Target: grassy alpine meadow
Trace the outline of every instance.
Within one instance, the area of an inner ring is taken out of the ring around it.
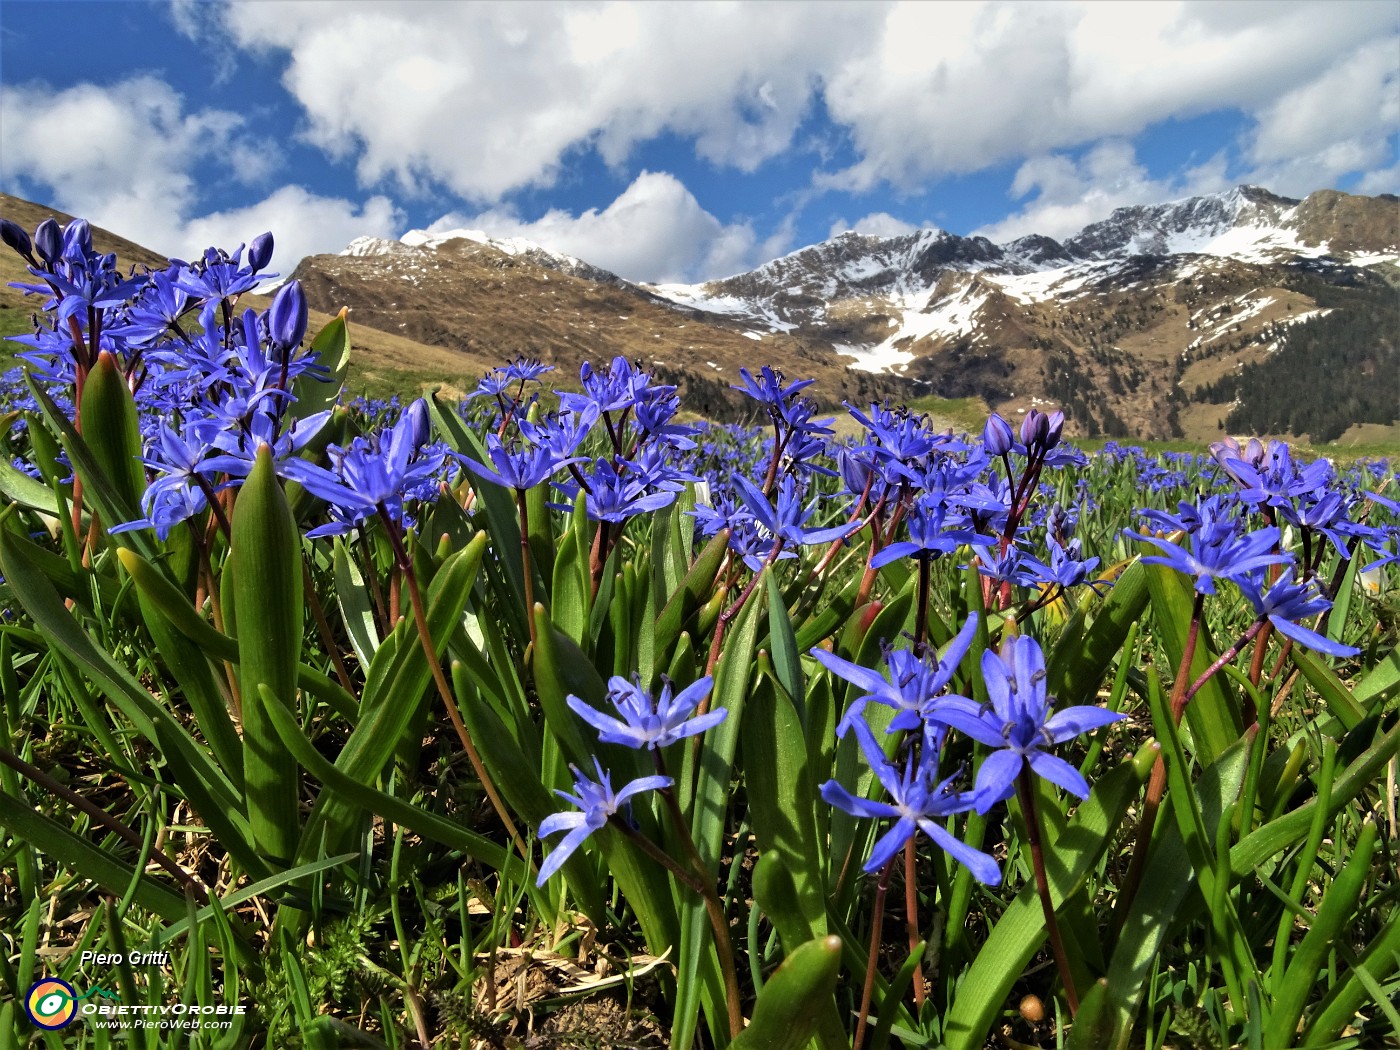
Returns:
[[[38,324],[5,387],[0,532],[0,1045],[23,1047],[700,1047],[785,1050],[893,1047],[1377,1047],[1400,1040],[1396,816],[1400,492],[1386,462],[1309,460],[1278,441],[1155,454],[1110,443],[1090,457],[1062,440],[1060,413],[989,419],[961,437],[898,405],[851,405],[839,439],[794,378],[767,367],[739,377],[761,427],[687,423],[679,393],[622,358],[562,380],[523,358],[494,369],[464,401],[343,399],[353,337],[343,316],[310,333],[302,289],[288,281],[261,315],[237,299],[271,278],[272,235],[155,272],[129,273],[93,250],[86,222],[31,231],[5,222],[3,241],[27,263]]]

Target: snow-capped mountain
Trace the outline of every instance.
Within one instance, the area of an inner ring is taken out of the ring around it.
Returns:
[[[624,352],[651,362],[700,391],[710,409],[723,402],[740,366],[770,363],[820,379],[813,391],[832,401],[921,391],[951,397],[975,396],[1012,415],[1049,400],[1067,407],[1073,430],[1154,437],[1213,436],[1235,406],[1216,401],[1232,376],[1282,352],[1301,321],[1345,317],[1361,302],[1371,318],[1394,299],[1389,282],[1400,283],[1400,199],[1320,191],[1298,201],[1246,185],[1225,193],[1118,210],[1063,241],[1032,234],[1004,244],[930,228],[890,239],[847,234],[790,253],[743,274],[697,285],[637,285],[579,259],[518,239],[495,239],[479,231],[413,232],[396,242],[361,237],[338,256],[314,257],[297,272],[312,291],[356,306],[358,319],[432,343],[538,354],[571,366],[577,358]]]

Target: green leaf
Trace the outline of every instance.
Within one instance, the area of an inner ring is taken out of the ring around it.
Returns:
[[[1093,703],[1107,670],[1121,650],[1132,625],[1142,618],[1149,600],[1147,567],[1135,559],[1119,576],[1088,627],[1083,629],[1085,610],[1081,608],[1055,645],[1047,661],[1049,690],[1065,706]]]
[[[1046,938],[1043,912],[1034,880],[1026,884],[1003,913],[973,961],[944,1020],[944,1041],[949,1050],[979,1050],[1016,982]],[[1107,847],[1142,784],[1148,764],[1134,760],[1123,763],[1100,778],[1072,818],[1064,835],[1046,855],[1046,874],[1056,908],[1079,890]]]
[[[86,378],[81,400],[81,414],[84,438],[91,451],[94,463],[110,483],[125,506],[137,508],[145,489],[144,469],[140,459],[142,448],[137,409],[126,380],[111,354],[103,350]],[[85,485],[91,484],[86,469],[78,466],[78,472]],[[108,528],[122,522],[107,520]]]
[[[1390,653],[1367,671],[1352,691],[1353,700],[1365,708],[1370,709],[1377,701],[1387,697],[1400,686],[1400,647],[1390,649]]]
[[[1172,923],[1163,917],[1180,915],[1184,902],[1194,883],[1194,870],[1177,821],[1171,821],[1153,839],[1147,869],[1150,877],[1144,878],[1121,925],[1118,942],[1107,968],[1110,996],[1117,1012],[1118,1046],[1123,1048],[1131,1031],[1131,1022],[1144,986]],[[1203,772],[1191,789],[1205,827],[1205,836],[1212,841],[1229,803],[1239,797],[1249,760],[1249,751],[1243,738],[1229,748]]]
[[[337,537],[333,543],[332,566],[337,601],[347,633],[361,666],[368,669],[380,644],[380,638],[365,577],[357,561],[348,556],[344,540]]]
[[[367,677],[360,717],[335,762],[336,770],[363,787],[374,784],[383,772],[423,700],[431,675],[415,626],[406,618],[382,644]],[[442,653],[452,632],[460,628],[463,613],[487,547],[487,535],[479,532],[466,547],[450,556],[431,581],[425,599],[427,620],[435,652]],[[301,836],[301,859],[310,859],[320,847],[323,827],[328,831],[327,851],[335,852],[354,835],[358,809],[350,792],[341,791],[338,798],[319,797]]]
[[[804,675],[793,629],[785,607],[781,591],[774,576],[770,574],[768,578],[768,591],[771,656],[776,680],[781,686],[794,706],[801,722],[805,722],[804,708],[806,692]]]
[[[119,485],[108,477],[93,450],[40,385],[26,372],[25,379],[27,387],[37,403],[47,425],[57,432],[75,472],[83,479],[85,504],[96,509],[102,520],[113,524],[136,520],[140,517],[139,504],[130,500]],[[116,545],[137,551],[149,560],[155,561],[160,551],[147,530],[134,530],[109,536]]]
[[[1318,972],[1326,966],[1328,956],[1336,944],[1345,942],[1347,928],[1357,921],[1356,906],[1365,885],[1372,876],[1371,861],[1377,842],[1377,829],[1373,819],[1368,817],[1362,826],[1360,837],[1345,866],[1329,887],[1318,910],[1301,942],[1292,951],[1263,1033],[1264,1046],[1286,1046],[1293,1042],[1306,1004],[1316,987]]]
[[[266,857],[283,866],[292,860],[297,844],[299,820],[299,778],[296,768],[288,763],[265,714],[262,685],[276,702],[291,710],[295,708],[296,672],[303,634],[304,602],[300,536],[275,472],[271,449],[263,445],[236,501],[232,522],[232,547],[239,562],[234,591],[238,618],[239,675],[243,712],[244,781],[248,816],[256,842]]]
[[[1308,1021],[1300,1045],[1309,1048],[1319,1048],[1332,1043],[1344,1027],[1352,1022],[1357,1012],[1369,1002],[1378,1001],[1359,973],[1366,972],[1373,983],[1386,981],[1400,965],[1400,910],[1393,910],[1385,926],[1347,972],[1328,991]]]
[[[585,638],[589,620],[591,583],[588,565],[588,553],[584,548],[586,532],[578,526],[577,519],[583,511],[586,495],[581,490],[576,500],[570,526],[563,535],[554,561],[551,588],[551,615],[556,626],[575,643],[581,645]]]
[[[27,508],[57,517],[61,513],[57,496],[49,486],[12,466],[8,460],[0,459],[0,496]]]
[[[1326,666],[1315,654],[1305,651],[1295,643],[1288,651],[1293,662],[1322,697],[1330,713],[1340,721],[1346,730],[1354,729],[1366,716],[1366,709],[1354,699],[1351,693],[1331,669]]]
[[[496,870],[501,871],[508,862],[508,854],[499,845],[463,826],[368,785],[329,762],[305,735],[292,713],[280,705],[268,704],[268,719],[285,748],[308,773],[324,785],[317,806],[327,812],[334,808],[327,799],[345,808],[363,809],[467,855]]]
[[[710,710],[722,707],[729,712],[725,720],[702,737],[694,793],[689,799],[685,790],[689,762],[682,774],[679,792],[683,808],[689,804],[694,843],[712,878],[716,878],[734,772],[734,760],[739,743],[763,603],[750,599],[729,630],[715,674]],[[712,1031],[727,1023],[722,985],[713,983],[717,972],[713,940],[703,903],[695,894],[686,894],[681,904],[681,931],[677,1001],[672,1032],[672,1046],[689,1046],[693,1038],[702,996],[706,1000]]]
[[[711,597],[719,569],[727,549],[728,531],[723,529],[706,544],[681,582],[678,590],[670,595],[657,618],[654,629],[653,652],[654,666],[647,671],[653,677],[661,662],[665,662],[686,621]]]
[[[296,379],[293,385],[294,400],[291,411],[295,419],[303,419],[332,407],[339,396],[348,371],[351,348],[346,307],[342,310],[319,331],[310,344],[309,353],[319,355],[318,364],[330,372],[326,379],[319,379],[305,372]]]
[[[30,843],[48,857],[67,868],[77,879],[90,879],[114,896],[119,896],[135,885],[133,901],[167,921],[177,921],[186,915],[184,897],[152,878],[136,871],[103,849],[75,834],[66,827],[36,810],[29,802],[0,793],[0,824],[9,835],[20,841]]]
[[[1183,658],[1194,601],[1194,591],[1188,578],[1163,564],[1144,565],[1159,637],[1167,653],[1169,672],[1162,676],[1168,680],[1175,674]],[[1242,717],[1238,701],[1227,693],[1222,678],[1218,675],[1211,678],[1194,697],[1186,709],[1185,717],[1191,731],[1195,753],[1204,765],[1213,762],[1243,731]],[[1214,660],[1213,649],[1206,626],[1202,623],[1191,667],[1191,681],[1197,680]]]
[[[815,814],[817,793],[801,719],[791,700],[766,677],[753,692],[743,710],[743,765],[748,803],[748,819],[762,856],[759,864],[782,868],[791,886],[791,893],[771,894],[767,904],[778,908],[782,915],[769,911],[788,949],[826,933],[823,867]]]
[[[749,1026],[729,1044],[733,1050],[800,1050],[816,1035],[823,1005],[832,997],[839,972],[842,945],[839,936],[825,936],[806,943],[793,952],[765,984],[757,1000]]]
[[[1262,865],[1270,858],[1304,839],[1315,818],[1318,800],[1314,799],[1262,826],[1243,838],[1230,851],[1230,869],[1234,878],[1244,877]],[[1345,806],[1373,784],[1382,773],[1387,763],[1400,752],[1400,723],[1397,723],[1379,740],[1348,766],[1335,781],[1326,806],[1327,816],[1329,820]]]

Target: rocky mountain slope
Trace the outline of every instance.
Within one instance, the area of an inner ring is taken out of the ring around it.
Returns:
[[[1400,199],[1318,191],[1300,202],[1243,186],[1231,192],[1118,211],[1063,241],[1033,235],[1003,244],[932,229],[887,239],[848,234],[799,250],[746,273],[699,285],[640,285],[581,260],[517,239],[496,240],[478,231],[412,232],[399,241],[359,238],[340,254],[310,257],[295,269],[313,307],[327,314],[348,305],[357,333],[356,382],[377,390],[444,384],[465,390],[485,368],[522,354],[554,363],[567,384],[582,363],[626,354],[682,386],[688,408],[730,418],[753,407],[731,389],[740,368],[771,364],[818,382],[808,391],[827,404],[924,395],[978,399],[1014,418],[1033,406],[1062,405],[1074,434],[1210,440],[1222,430],[1335,437],[1354,424],[1390,424],[1400,418]],[[48,210],[0,195],[0,213],[31,228]],[[149,251],[99,232],[128,260],[155,262]],[[24,309],[14,292],[0,289],[0,326]]]
[[[1062,242],[1034,235],[1003,244],[932,229],[889,239],[846,234],[772,261],[753,271],[699,285],[637,285],[586,263],[519,240],[495,240],[476,230],[409,234],[400,242],[360,239],[339,256],[315,256],[297,270],[317,304],[351,303],[359,321],[429,343],[500,356],[529,353],[572,369],[578,359],[626,353],[685,383],[699,411],[724,411],[725,390],[740,366],[772,363],[819,380],[813,390],[829,402],[911,392],[981,399],[1012,416],[1045,402],[1064,405],[1074,432],[1155,438],[1212,437],[1228,423],[1285,431],[1297,418],[1240,411],[1253,393],[1221,381],[1277,356],[1299,326],[1333,312],[1364,319],[1366,332],[1400,332],[1385,316],[1400,274],[1400,200],[1321,191],[1300,202],[1245,185],[1231,192],[1117,211]],[[1394,342],[1382,339],[1357,373],[1369,377],[1373,395],[1365,406],[1343,396],[1357,419],[1326,423],[1386,422],[1400,415],[1400,379],[1390,415],[1374,390],[1394,375]]]

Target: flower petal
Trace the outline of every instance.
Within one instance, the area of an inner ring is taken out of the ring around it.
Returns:
[[[1077,769],[1055,756],[1043,751],[1034,751],[1028,757],[1031,768],[1037,775],[1058,785],[1081,799],[1087,798],[1089,794],[1089,785]]]
[[[975,788],[976,793],[981,796],[977,804],[977,812],[985,814],[997,803],[1009,797],[1014,789],[1014,783],[1024,764],[1022,756],[1016,752],[1004,749],[995,752],[986,758],[978,771]]]

